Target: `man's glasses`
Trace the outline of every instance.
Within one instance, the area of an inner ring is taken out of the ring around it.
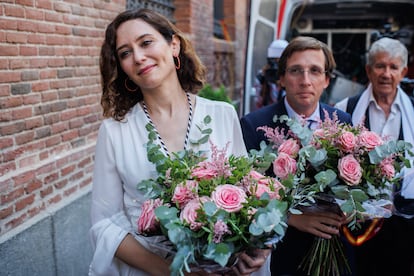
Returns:
[[[308,69],[305,69],[301,67],[291,67],[286,69],[286,71],[290,76],[295,77],[299,77],[304,76],[305,72],[307,72],[309,77],[312,79],[316,79],[319,78],[327,73],[327,70],[325,70],[319,67],[315,66]]]

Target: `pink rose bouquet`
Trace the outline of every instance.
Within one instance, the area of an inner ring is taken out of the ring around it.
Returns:
[[[264,176],[255,164],[255,160],[247,156],[226,156],[226,148],[219,149],[211,143],[211,157],[207,160],[202,152],[197,153],[190,150],[174,153],[169,157],[164,156],[158,145],[155,145],[150,126],[146,126],[150,129],[150,141],[147,146],[149,160],[156,164],[158,175],[157,179],[148,179],[138,184],[138,190],[145,192],[148,199],[143,205],[142,211],[137,222],[137,233],[143,235],[149,235],[163,233],[172,243],[174,257],[171,264],[171,275],[183,275],[184,272],[196,271],[200,268],[208,272],[226,272],[237,257],[237,253],[255,248],[268,248],[274,246],[283,237],[287,227],[286,220],[288,204],[284,199],[284,187],[276,178]]]
[[[258,127],[258,131],[263,131],[268,143],[260,152],[264,155],[273,154],[274,158],[272,162],[274,175],[287,187],[286,194],[290,201],[289,213],[298,214],[318,204],[329,206],[330,210],[340,212],[346,215],[349,223],[345,226],[348,234],[361,228],[360,222],[365,220],[390,216],[392,203],[391,198],[392,186],[400,181],[399,172],[404,165],[409,166],[404,157],[405,151],[409,151],[412,145],[403,141],[387,141],[361,125],[355,126],[339,123],[335,113],[332,119],[325,113],[327,119],[319,123],[319,127],[314,131],[307,128],[304,123],[283,116],[276,119],[286,123],[288,129],[270,128],[266,126]],[[303,269],[310,275],[338,275],[346,270],[348,266],[340,248],[341,242],[337,237],[329,240],[325,240],[317,238],[313,248],[302,264]],[[334,256],[332,252],[338,252],[340,256]],[[351,241],[350,236],[344,235]]]

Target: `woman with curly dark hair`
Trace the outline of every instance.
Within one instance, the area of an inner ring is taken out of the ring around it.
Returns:
[[[195,95],[204,84],[205,69],[193,49],[190,43],[178,29],[162,15],[146,9],[123,11],[108,25],[101,53],[100,67],[102,78],[102,106],[105,119],[100,126],[96,148],[92,195],[92,208],[91,212],[92,226],[90,231],[94,252],[89,275],[170,275],[169,267],[171,260],[170,248],[164,236],[145,236],[137,233],[137,220],[142,211],[142,204],[146,199],[144,193],[137,189],[137,184],[146,179],[152,178],[156,172],[155,165],[148,160],[145,145],[148,141],[148,131],[145,126],[149,124],[155,129],[156,141],[166,156],[173,152],[189,149],[196,151],[204,151],[210,156],[210,145],[206,143],[193,143],[204,137],[199,128],[207,114],[212,120],[208,127],[213,131],[208,139],[219,148],[227,148],[227,154],[246,155],[237,113],[232,105],[224,102],[215,102]],[[238,275],[249,275],[253,272],[258,275],[269,275],[270,271],[268,265],[270,250],[257,250],[255,258],[242,253],[233,271]]]

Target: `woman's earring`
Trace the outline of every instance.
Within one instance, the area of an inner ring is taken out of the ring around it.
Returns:
[[[137,91],[139,87],[137,85],[136,88],[132,89],[129,87],[128,86],[128,81],[131,79],[127,78],[126,77],[124,85],[127,91],[128,90],[130,92],[135,92]],[[135,86],[135,83],[134,84]]]
[[[177,57],[173,57],[174,59],[175,67],[178,71],[180,69],[181,65],[179,56],[175,56]]]

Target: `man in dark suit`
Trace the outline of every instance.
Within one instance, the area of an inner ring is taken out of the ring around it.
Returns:
[[[279,62],[279,73],[280,81],[286,92],[286,96],[279,102],[252,112],[241,118],[241,124],[245,143],[248,150],[260,148],[260,142],[265,140],[264,133],[256,128],[260,126],[279,127],[287,129],[287,125],[272,121],[274,116],[287,115],[292,118],[309,120],[311,129],[317,127],[318,120],[324,120],[325,109],[331,118],[335,111],[340,122],[351,123],[350,115],[320,102],[320,98],[324,90],[329,84],[331,75],[336,65],[332,53],[327,45],[311,37],[297,37],[290,42],[283,52]],[[320,213],[305,213],[298,215],[290,214],[288,221],[289,227],[283,240],[272,253],[272,260],[271,267],[272,275],[307,275],[298,268],[300,263],[309,249],[315,236],[328,239],[334,235],[338,235],[340,226],[345,222],[345,218],[334,212],[322,212]]]

